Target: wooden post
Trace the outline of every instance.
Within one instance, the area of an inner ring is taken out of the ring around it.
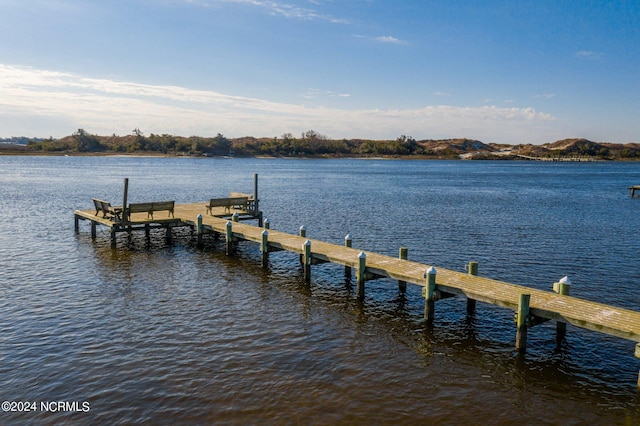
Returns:
[[[304,238],[305,236],[306,238],[306,228],[303,224],[299,229],[299,236]],[[304,265],[304,256],[302,253],[300,256],[300,264]]]
[[[399,250],[399,259],[403,260],[407,260],[408,258],[408,248],[404,247],[400,247]],[[402,294],[406,292],[406,282],[401,280],[398,281],[398,286],[399,290]]]
[[[527,320],[529,316],[530,294],[520,294],[519,298],[517,314],[517,326],[516,345],[516,349],[521,352],[527,351],[526,350],[527,333],[528,329],[527,324]]]
[[[254,172],[253,178],[254,176],[254,195],[253,193],[255,210],[256,214],[259,214],[259,208],[258,187],[258,174]],[[259,221],[262,222],[262,218],[260,214]],[[261,222],[260,224],[259,222],[259,226],[262,226]]]
[[[145,236],[148,240],[150,237],[150,226],[147,222],[144,227],[145,229]]]
[[[235,222],[239,222],[239,216],[237,212],[234,212],[232,216],[232,221]]]
[[[358,266],[356,278],[357,278],[357,286],[356,291],[358,300],[363,301],[364,299],[365,290],[366,268],[366,254],[362,251],[358,256]]]
[[[74,223],[75,233],[78,234],[79,232],[79,217],[76,213],[76,215],[74,215]]]
[[[266,268],[268,265],[268,255],[269,251],[268,244],[268,228],[263,231],[261,235],[262,237],[260,251],[261,249],[261,262],[263,267]]]
[[[128,185],[129,181],[128,178],[124,178],[124,186],[123,195],[122,210],[123,208],[122,217],[124,223],[128,222],[129,218],[128,219],[127,208],[126,210],[128,199]]]
[[[112,249],[116,248],[116,228],[117,227],[113,226],[110,228],[111,238],[111,247]]]
[[[557,282],[553,284],[553,290],[560,295],[564,295],[568,296],[570,294],[571,282],[569,278],[566,275]],[[566,334],[567,324],[563,322],[557,322],[556,327],[556,337],[558,343],[564,338]]]
[[[167,244],[171,244],[172,240],[172,228],[171,224],[167,224],[166,229],[165,239]]]
[[[266,220],[265,218],[263,225],[265,230],[266,229],[270,229],[270,222],[268,218]]]
[[[640,358],[640,343],[637,343],[635,346],[635,352],[634,354],[636,358]],[[639,371],[637,386],[638,391],[640,391],[640,373]]]
[[[424,319],[429,323],[432,323],[434,318],[435,302],[434,295],[435,297],[436,280],[436,276],[437,270],[432,266],[425,272],[424,277],[426,281],[423,290],[423,295],[425,298]]]
[[[476,300],[469,298],[467,298],[467,315],[471,316],[474,315],[476,307]],[[470,275],[477,276],[478,274],[478,262],[473,261],[468,263],[468,274]]]
[[[311,278],[310,276],[311,272],[311,241],[307,239],[303,245],[303,267],[304,279],[306,283],[309,283]]]
[[[96,238],[96,222],[92,220],[91,223],[91,238],[95,240]]]
[[[232,223],[231,221],[227,221],[226,226],[226,254],[231,256],[232,252],[232,238],[233,240],[232,231]]]
[[[352,268],[349,266],[345,266],[345,278],[347,282],[351,282],[352,272]],[[352,246],[352,238],[350,234],[345,235],[345,247],[351,248]]]
[[[197,247],[202,249],[203,245],[203,218],[202,214],[198,214],[197,219]]]

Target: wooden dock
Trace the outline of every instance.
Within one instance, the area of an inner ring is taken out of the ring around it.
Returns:
[[[629,187],[631,198],[635,197],[635,195],[636,191],[640,192],[640,185],[634,185]]]
[[[635,356],[640,358],[640,312],[589,301],[570,296],[570,282],[565,279],[553,284],[554,291],[545,291],[499,281],[477,275],[478,265],[474,261],[469,264],[467,273],[459,272],[407,260],[407,249],[401,249],[398,258],[352,248],[351,236],[346,236],[344,245],[333,244],[318,240],[307,238],[305,229],[301,226],[299,236],[270,229],[268,221],[262,222],[262,213],[257,210],[213,208],[210,212],[206,212],[207,202],[175,205],[173,218],[158,214],[154,220],[143,213],[133,213],[127,223],[119,222],[117,218],[102,218],[93,210],[75,210],[76,232],[79,232],[79,220],[91,220],[92,237],[96,238],[95,225],[103,225],[111,228],[112,246],[115,247],[115,236],[117,232],[144,230],[148,233],[150,228],[166,228],[169,240],[172,227],[187,226],[193,230],[201,247],[204,234],[216,233],[225,237],[227,254],[232,256],[234,244],[239,240],[251,241],[259,244],[263,266],[267,265],[270,252],[285,250],[299,255],[306,281],[310,281],[312,265],[329,262],[344,266],[348,278],[355,271],[358,299],[364,300],[366,281],[379,278],[390,278],[398,281],[399,289],[404,292],[407,283],[421,286],[425,304],[424,316],[426,321],[434,322],[435,302],[444,298],[462,296],[466,301],[468,314],[474,314],[476,301],[484,302],[515,311],[516,347],[519,351],[525,352],[528,328],[550,320],[556,321],[558,338],[563,339],[567,324],[635,342]],[[258,226],[240,222],[248,219],[258,220]],[[640,390],[640,373],[637,384]],[[257,182],[255,202],[257,206]]]

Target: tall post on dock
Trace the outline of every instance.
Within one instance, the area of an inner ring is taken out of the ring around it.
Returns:
[[[350,283],[352,274],[352,268],[349,266],[345,266],[345,278],[348,283]],[[350,248],[352,247],[352,238],[350,234],[345,235],[345,247]]]
[[[530,294],[520,294],[519,299],[517,313],[517,318],[516,322],[517,326],[516,345],[516,349],[521,352],[524,352],[526,349],[527,334],[528,328],[527,322],[530,312],[529,306],[530,304]]]
[[[476,301],[475,299],[467,298],[467,315],[471,316],[474,315],[476,307]],[[472,261],[467,265],[469,275],[476,276],[478,275],[478,262]]]
[[[564,295],[569,296],[571,287],[571,281],[566,275],[557,282],[553,284],[553,290],[560,295]],[[556,329],[556,338],[558,343],[564,338],[566,334],[567,324],[563,322],[557,322]]]
[[[127,222],[128,221],[127,212],[127,208],[126,210],[128,199],[128,187],[129,179],[124,177],[123,203],[122,201],[122,218],[123,222]]]
[[[254,195],[253,193],[255,210],[256,214],[258,214],[259,210],[258,186],[258,174],[254,172],[253,178],[254,176]],[[262,226],[261,224],[258,226]]]
[[[304,279],[306,283],[310,283],[311,275],[311,241],[307,239],[303,245],[303,269]]]
[[[437,272],[435,267],[431,266],[424,274],[425,282],[425,286],[423,289],[423,295],[425,298],[424,319],[429,323],[432,323],[434,318],[435,302],[436,274]]]
[[[197,247],[202,249],[203,245],[203,218],[202,214],[198,214],[197,219]]]
[[[268,242],[268,228],[263,230],[261,234],[261,244],[260,248],[261,254],[261,264],[265,269],[268,265],[268,255],[269,251]]]
[[[231,256],[232,252],[232,239],[233,241],[232,226],[233,226],[231,221],[227,221],[226,226],[226,254]]]
[[[399,252],[399,259],[403,260],[407,260],[408,258],[408,248],[406,247],[400,247]],[[406,281],[399,280],[398,283],[399,292],[404,293],[406,292]]]
[[[364,300],[365,291],[366,269],[366,254],[362,251],[358,256],[358,262],[357,277],[356,275],[357,281],[357,289],[356,287],[357,298],[360,302]]]

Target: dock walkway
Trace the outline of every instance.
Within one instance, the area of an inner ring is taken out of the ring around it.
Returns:
[[[115,232],[136,229],[144,229],[148,232],[149,227],[166,227],[168,235],[174,226],[189,226],[196,232],[200,243],[204,234],[215,233],[225,236],[228,254],[232,254],[234,241],[242,240],[259,243],[264,265],[270,252],[285,250],[299,255],[303,266],[306,280],[310,280],[311,265],[327,262],[343,265],[348,276],[355,269],[358,299],[364,299],[366,280],[386,277],[398,281],[401,289],[408,283],[421,286],[425,304],[425,319],[431,322],[434,318],[434,302],[447,297],[464,296],[467,300],[467,310],[471,315],[475,308],[475,302],[479,301],[514,310],[516,314],[516,348],[524,352],[526,346],[527,329],[548,320],[556,320],[560,339],[564,334],[567,324],[636,342],[634,355],[640,359],[640,312],[580,299],[569,295],[570,284],[561,282],[554,284],[556,292],[545,291],[477,276],[477,264],[470,263],[468,274],[408,260],[365,251],[351,247],[351,240],[346,238],[344,246],[305,237],[303,228],[300,236],[269,229],[267,224],[257,226],[240,222],[238,211],[231,216],[222,209],[205,214],[206,202],[189,204],[175,204],[174,217],[149,219],[143,214],[133,214],[128,224],[118,224],[115,220],[99,217],[91,210],[75,210],[76,232],[78,232],[78,219],[90,220],[92,224],[92,235],[95,239],[95,224],[111,227],[113,239]],[[262,219],[255,212],[245,218]],[[637,382],[640,389],[640,374]]]

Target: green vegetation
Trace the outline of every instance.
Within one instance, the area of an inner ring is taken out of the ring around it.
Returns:
[[[640,144],[632,143],[623,144],[599,143],[581,139],[567,139],[544,145],[508,145],[488,144],[472,139],[416,140],[410,136],[402,135],[394,140],[331,139],[313,130],[306,131],[297,137],[288,132],[279,137],[267,138],[246,137],[229,139],[219,133],[214,137],[204,137],[196,136],[184,137],[167,134],[145,136],[141,129],[135,128],[129,136],[98,136],[81,129],[69,136],[59,139],[32,140],[26,145],[27,152],[84,154],[99,153],[130,153],[181,156],[230,156],[249,157],[262,156],[285,157],[387,157],[394,158],[473,159],[583,159],[595,160],[640,159]]]

